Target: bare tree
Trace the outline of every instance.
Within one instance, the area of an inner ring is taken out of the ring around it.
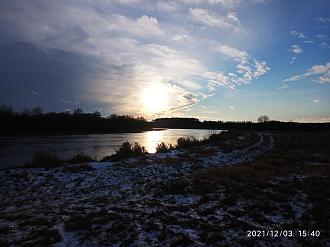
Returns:
[[[80,108],[76,108],[75,110],[74,108],[74,113],[72,114],[77,115],[82,115],[83,114],[83,110]]]
[[[31,109],[31,114],[37,116],[44,114],[43,113],[43,111],[41,107],[35,107]]]
[[[257,121],[260,123],[268,122],[269,121],[269,117],[266,115],[262,115],[264,116],[259,116]]]

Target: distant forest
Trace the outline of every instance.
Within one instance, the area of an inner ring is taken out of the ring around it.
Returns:
[[[11,106],[2,105],[0,108],[0,120],[1,124],[0,133],[2,135],[43,133],[62,134],[100,133],[125,132],[134,132],[150,130],[156,128],[191,129],[207,129],[216,130],[220,129],[233,130],[233,129],[246,130],[330,130],[330,123],[308,123],[284,122],[269,120],[268,116],[260,116],[257,122],[247,121],[200,121],[196,118],[158,118],[152,121],[148,121],[141,117],[134,117],[127,115],[122,115],[112,114],[106,117],[101,116],[100,112],[84,113],[82,109],[78,108],[71,112],[62,112],[58,113],[54,112],[44,113],[42,109],[38,107],[31,109],[26,109],[21,112],[15,112]]]

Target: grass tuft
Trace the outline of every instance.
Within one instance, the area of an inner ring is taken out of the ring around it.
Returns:
[[[90,156],[82,152],[80,152],[75,155],[75,156],[68,160],[69,163],[74,164],[79,164],[81,163],[92,162],[96,160],[94,159]]]
[[[173,149],[176,148],[171,144],[167,144],[163,142],[162,142],[158,144],[157,144],[156,148],[156,152],[159,153],[164,153],[168,152]]]
[[[148,153],[145,147],[141,146],[137,143],[132,144],[128,142],[124,142],[121,146],[116,152],[116,153],[110,156],[108,156],[104,157],[101,161],[105,162],[108,161],[116,162],[122,160],[135,157],[140,157]]]
[[[64,164],[64,161],[58,157],[54,154],[49,152],[43,151],[39,151],[35,153],[34,154],[31,160],[25,163],[25,167],[28,168],[49,168],[58,167]]]

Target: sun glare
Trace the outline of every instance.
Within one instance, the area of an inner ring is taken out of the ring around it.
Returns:
[[[142,96],[142,103],[144,108],[146,112],[151,113],[158,113],[166,110],[168,105],[168,98],[167,89],[165,85],[159,83],[150,86],[143,91]]]

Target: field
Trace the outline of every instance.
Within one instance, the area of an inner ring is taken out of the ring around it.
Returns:
[[[0,171],[0,246],[112,246],[281,246],[297,246],[304,245],[325,246],[330,244],[330,132],[246,132],[230,132],[203,144],[182,149],[170,150],[165,153],[150,154],[117,162],[94,162],[50,168],[24,168]]]

